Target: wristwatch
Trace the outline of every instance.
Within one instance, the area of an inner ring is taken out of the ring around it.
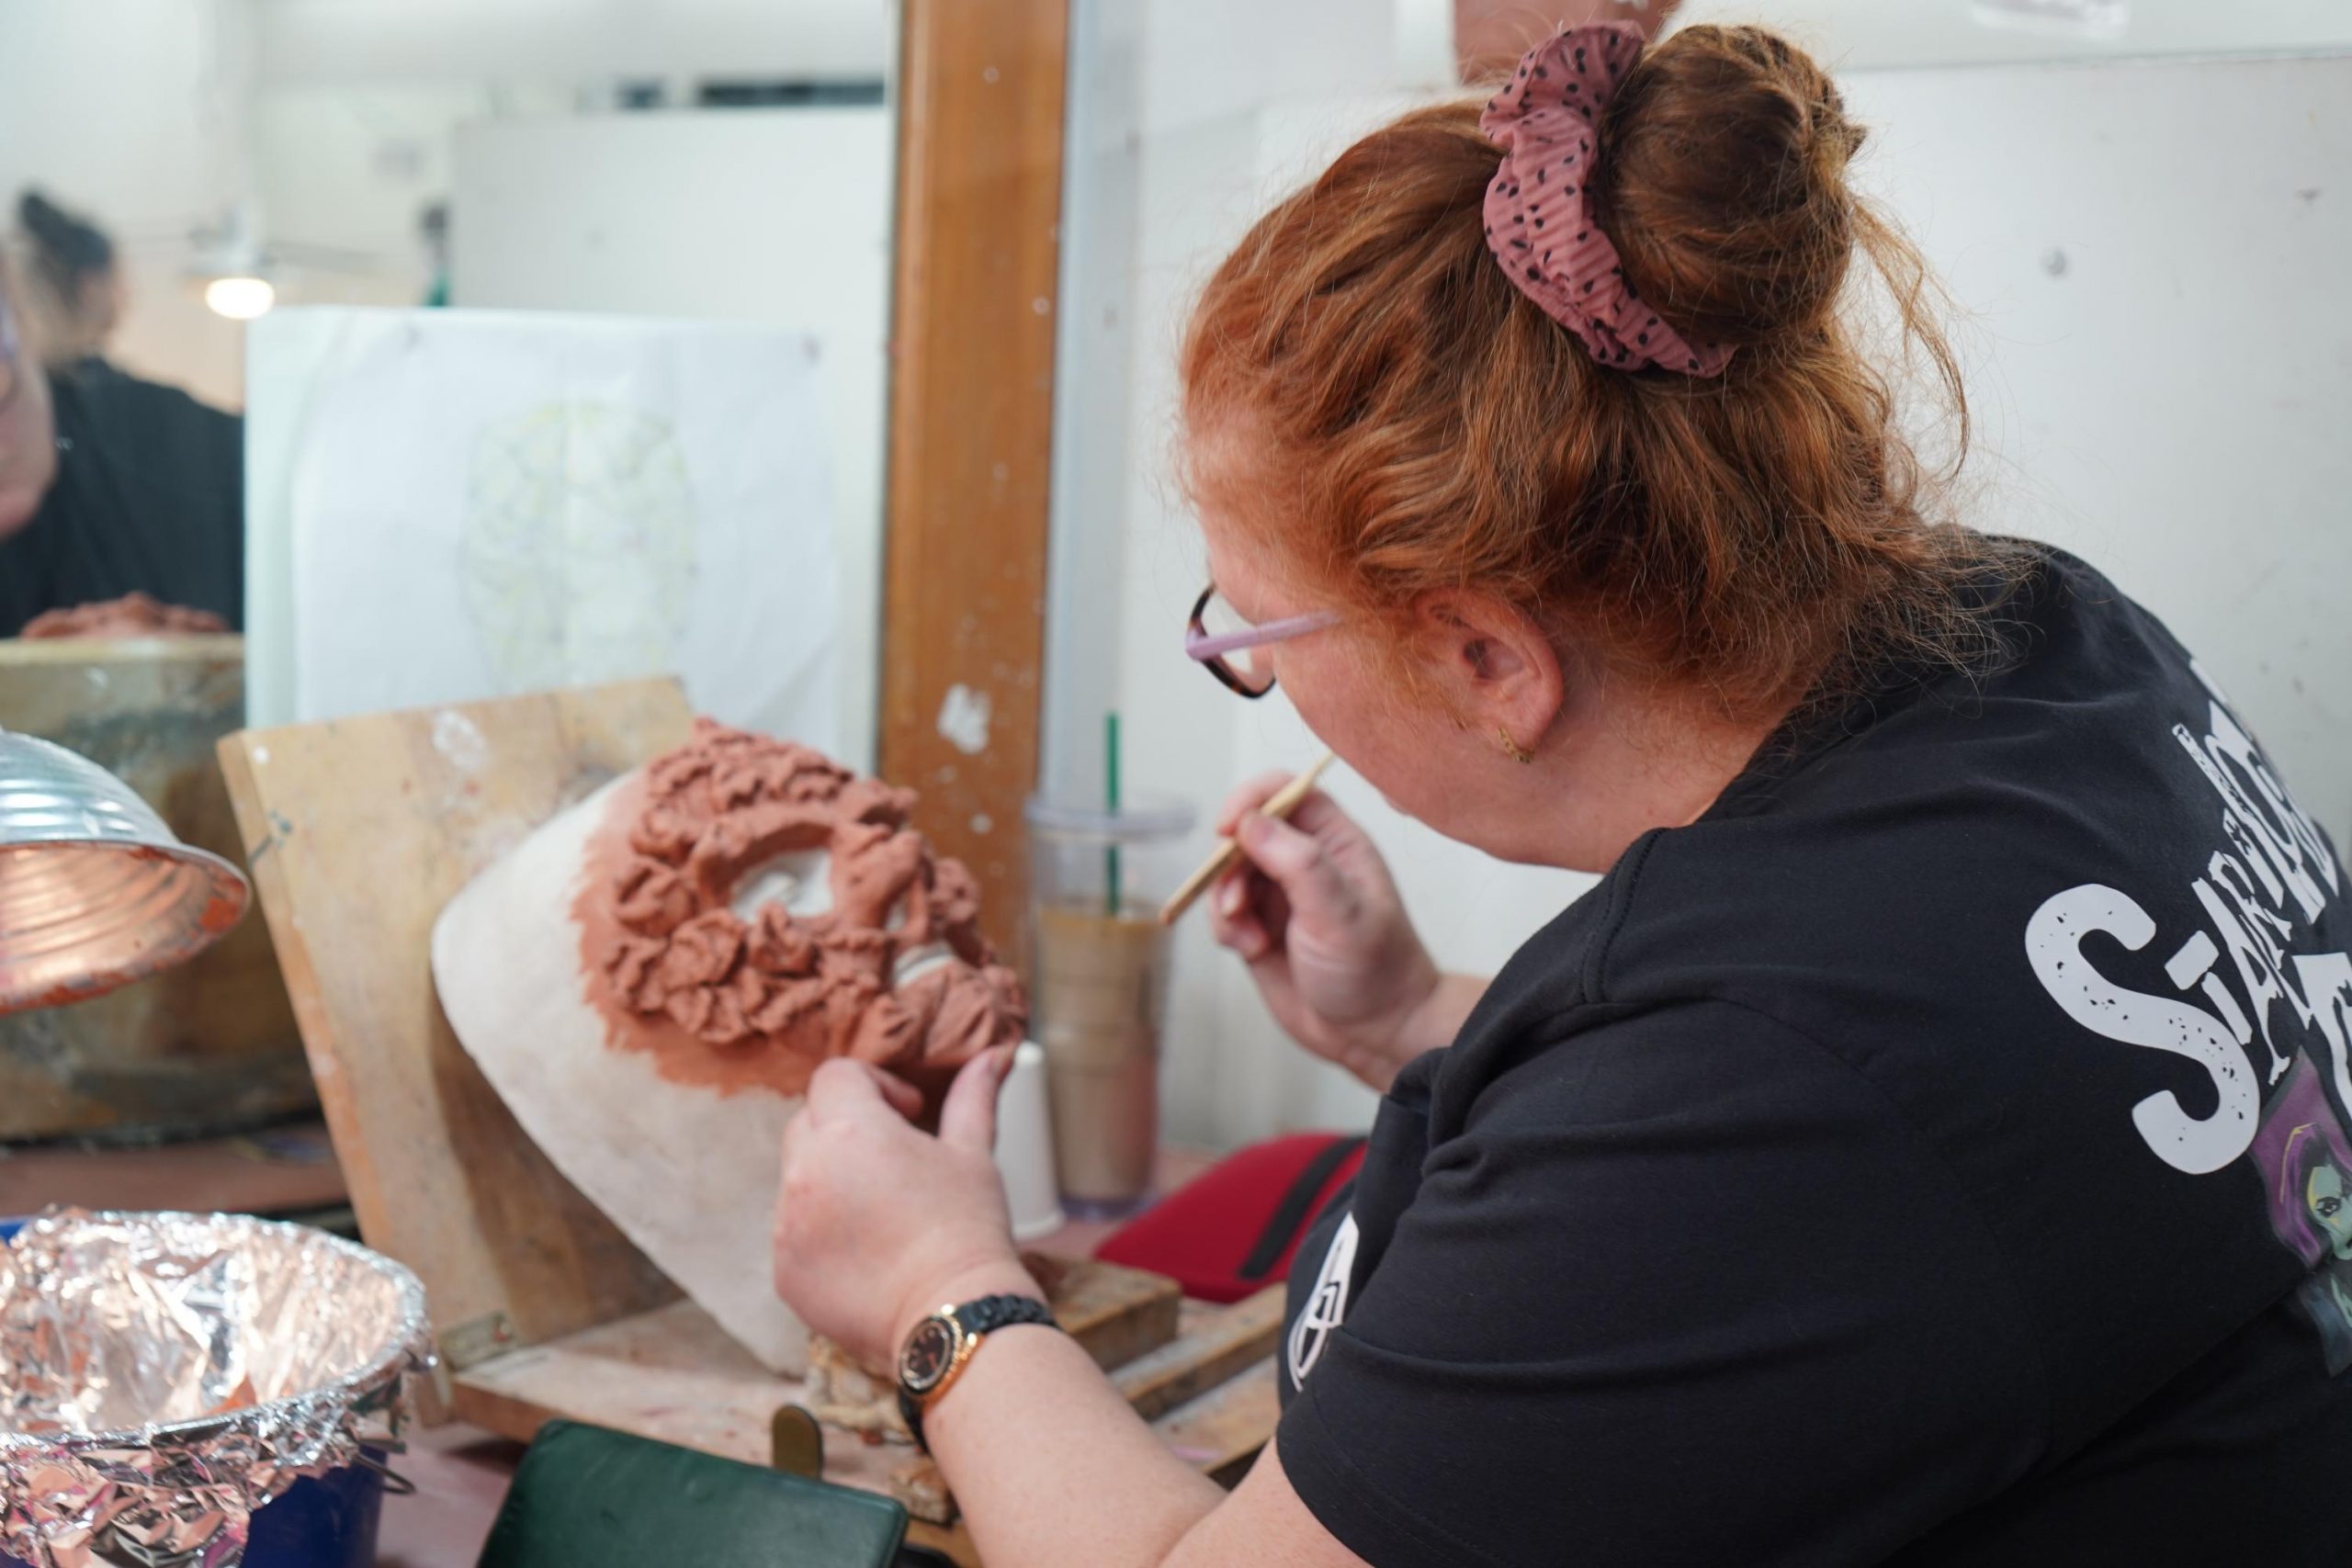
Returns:
[[[1057,1327],[1051,1309],[1035,1298],[1012,1293],[982,1297],[958,1306],[947,1305],[922,1320],[910,1333],[898,1359],[899,1408],[918,1446],[928,1451],[922,1432],[922,1415],[957,1378],[985,1336],[997,1329],[1027,1323]]]

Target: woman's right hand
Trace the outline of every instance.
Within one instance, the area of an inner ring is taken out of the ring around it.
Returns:
[[[1388,868],[1368,836],[1327,794],[1313,792],[1284,822],[1264,816],[1260,808],[1289,780],[1275,773],[1244,783],[1226,800],[1217,830],[1238,840],[1245,860],[1209,893],[1213,935],[1245,960],[1273,1016],[1298,1043],[1384,1092],[1405,1062],[1451,1037],[1421,1039],[1423,1014],[1442,990],[1440,972],[1410,923]]]

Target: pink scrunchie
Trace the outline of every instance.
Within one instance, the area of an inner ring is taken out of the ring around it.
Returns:
[[[1735,350],[1720,343],[1690,344],[1641,302],[1626,281],[1617,251],[1594,217],[1589,194],[1601,112],[1642,51],[1642,32],[1631,23],[1610,22],[1566,29],[1527,53],[1512,79],[1481,114],[1481,132],[1503,148],[1502,163],[1485,197],[1484,216],[1487,243],[1515,286],[1581,341],[1598,363],[1611,368],[1634,369],[1650,366],[1710,378],[1725,368]]]

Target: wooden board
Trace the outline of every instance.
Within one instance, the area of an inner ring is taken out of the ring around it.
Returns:
[[[691,713],[676,682],[661,680],[232,734],[219,750],[254,875],[364,1239],[418,1272],[445,1344],[536,1344],[673,1301],[677,1290],[570,1185],[522,1132],[452,1034],[434,996],[428,961],[431,929],[444,904],[476,874],[559,809],[686,737]]]
[[[1228,1308],[1206,1310],[1182,1337],[1144,1356],[1120,1365],[1113,1381],[1125,1398],[1146,1419],[1154,1419],[1198,1397],[1271,1355],[1282,1331],[1286,1292],[1284,1286],[1272,1286]]]
[[[986,934],[1008,953],[1020,926],[1027,879],[1022,809],[1036,778],[1048,513],[1068,7],[1064,0],[959,0],[903,6],[880,757],[883,775],[922,794],[918,826],[978,878]]]
[[[1160,1275],[1108,1263],[1029,1254],[1023,1259],[1054,1307],[1057,1323],[1085,1347],[1100,1367],[1120,1368],[1169,1344],[1177,1337],[1183,1297],[1175,1280]]]
[[[451,1381],[456,1415],[498,1434],[526,1441],[546,1420],[559,1416],[593,1421],[753,1462],[768,1462],[770,1417],[780,1404],[805,1402],[804,1383],[763,1367],[694,1303],[683,1301],[540,1345],[504,1353],[456,1372]],[[1178,1293],[1172,1280],[1114,1265],[1075,1259],[1047,1286],[1058,1322],[1106,1368],[1137,1360],[1125,1348],[1141,1343],[1146,1360],[1177,1348]],[[837,1431],[828,1438],[837,1450],[865,1447]]]
[[[763,1368],[692,1303],[679,1302],[643,1314],[495,1358],[456,1373],[453,1395],[458,1416],[504,1437],[526,1442],[546,1421],[559,1417],[594,1422],[752,1463],[770,1461],[770,1421],[778,1406],[803,1403],[803,1385]],[[1277,1287],[1226,1310],[1186,1303],[1186,1334],[1114,1371],[1114,1382],[1181,1458],[1227,1486],[1237,1481],[1273,1430],[1278,1413],[1272,1356],[1281,1330],[1282,1292]],[[915,1517],[909,1539],[971,1568],[978,1560],[933,1467],[904,1446],[868,1443],[828,1427],[825,1479],[898,1496]],[[1070,1295],[1080,1318],[1124,1288],[1111,1273]]]
[[[1228,1490],[1244,1477],[1275,1428],[1280,1414],[1275,1362],[1270,1355],[1237,1376],[1152,1422],[1154,1431],[1174,1453]],[[964,1568],[980,1568],[980,1561],[967,1529],[957,1517],[936,1469],[925,1459],[904,1463],[889,1489],[910,1512],[908,1542],[940,1552]]]
[[[345,1207],[349,1198],[324,1125],[311,1121],[244,1135],[145,1147],[89,1148],[54,1145],[10,1150],[0,1161],[0,1215],[29,1213],[52,1204],[96,1210],[178,1209],[291,1217]]]

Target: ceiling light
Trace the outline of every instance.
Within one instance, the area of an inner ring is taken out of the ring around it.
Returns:
[[[275,303],[276,292],[272,284],[265,278],[250,276],[233,276],[212,279],[205,288],[204,296],[207,306],[220,315],[232,320],[250,321],[267,313]]]

